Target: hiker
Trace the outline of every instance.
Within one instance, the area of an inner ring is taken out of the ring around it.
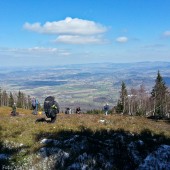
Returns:
[[[65,113],[66,114],[71,114],[71,108],[66,108]]]
[[[109,104],[107,103],[108,104],[104,105],[103,109],[106,116],[108,115],[109,108]]]
[[[12,110],[11,114],[12,116],[16,116],[16,104],[15,102],[12,106]]]
[[[51,119],[50,123],[54,123],[57,117],[57,115],[59,112],[59,106],[57,102],[56,102],[54,97],[53,96],[49,96],[45,99],[44,104],[44,111],[47,117],[47,118],[51,118]]]
[[[37,115],[39,103],[37,99],[36,99],[34,96],[32,100],[32,104],[33,112],[31,112],[35,115]]]
[[[35,111],[36,109],[36,114],[38,114],[38,112],[39,102],[37,98],[36,101],[36,106]]]
[[[72,111],[70,107],[69,110],[69,114],[72,114]]]
[[[80,114],[81,112],[81,111],[80,107],[77,107],[76,110],[76,114]]]

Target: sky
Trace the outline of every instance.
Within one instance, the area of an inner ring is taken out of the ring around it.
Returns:
[[[94,63],[101,63],[105,62],[120,63],[154,61],[166,61],[170,62],[170,0],[0,0],[0,56],[1,66],[49,66],[73,64]]]

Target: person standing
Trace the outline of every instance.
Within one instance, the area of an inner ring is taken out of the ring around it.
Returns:
[[[104,112],[107,117],[109,109],[109,104],[107,103],[103,108]]]
[[[38,114],[38,112],[39,102],[37,98],[36,100],[36,104],[35,113]]]
[[[33,114],[36,115],[37,115],[39,103],[37,99],[34,97],[33,96],[32,102]]]
[[[11,114],[12,116],[16,116],[16,104],[15,102],[12,106],[12,110]]]

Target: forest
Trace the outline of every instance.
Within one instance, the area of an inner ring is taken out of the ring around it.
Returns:
[[[153,87],[151,92],[146,91],[144,85],[140,85],[140,88],[138,89],[131,88],[129,92],[128,92],[126,88],[126,83],[122,82],[120,94],[120,100],[119,98],[116,108],[115,106],[115,111],[118,113],[133,115],[134,115],[155,116],[161,118],[166,117],[170,118],[170,95],[169,90],[164,81],[159,71],[158,71],[154,87]]]

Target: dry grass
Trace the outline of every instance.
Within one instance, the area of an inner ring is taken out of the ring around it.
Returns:
[[[35,123],[36,118],[45,117],[45,115],[32,115],[30,110],[17,109],[17,112],[20,112],[19,116],[10,116],[11,108],[5,107],[0,107],[0,137],[2,142],[6,141],[10,141],[15,142],[21,144],[21,143],[28,147],[30,151],[32,151],[42,146],[37,139],[37,135],[39,135],[39,138],[47,137],[47,135],[52,138],[56,138],[60,136],[55,135],[60,132],[68,132],[68,131],[77,133],[82,131],[82,129],[88,129],[92,132],[96,133],[94,132],[105,130],[109,131],[112,130],[116,131],[117,130],[122,129],[131,133],[135,133],[139,134],[145,129],[149,130],[155,134],[164,134],[168,138],[170,138],[170,123],[161,121],[155,121],[151,120],[141,117],[133,116],[135,117],[116,115],[117,114],[107,116],[103,115],[78,114],[67,115],[63,114],[59,114],[56,122],[52,124],[44,122]],[[100,122],[100,120],[104,120],[104,123]],[[42,135],[46,134],[46,136]]]

